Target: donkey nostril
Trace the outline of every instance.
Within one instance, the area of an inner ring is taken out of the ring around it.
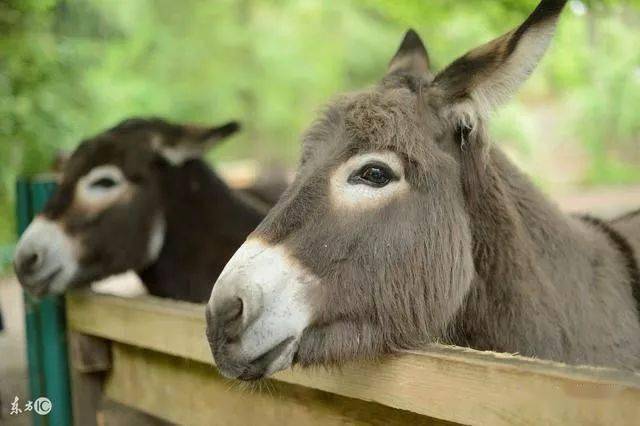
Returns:
[[[218,317],[222,326],[223,335],[228,342],[235,340],[242,332],[243,325],[242,316],[244,309],[244,304],[242,299],[236,296],[235,298],[228,300],[221,308],[218,314]]]
[[[20,272],[28,274],[34,272],[40,259],[39,253],[33,253],[28,255],[19,262],[19,266]]]
[[[31,267],[35,266],[39,259],[39,255],[36,253],[32,253],[27,259],[25,263],[27,268],[31,268]]]
[[[225,322],[232,322],[238,320],[242,315],[244,306],[243,302],[241,298],[236,298],[231,302],[226,315]]]

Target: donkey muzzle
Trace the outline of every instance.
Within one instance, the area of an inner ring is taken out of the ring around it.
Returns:
[[[78,268],[75,256],[75,247],[73,242],[56,223],[40,216],[35,219],[26,230],[18,243],[13,263],[16,274],[23,287],[32,294],[38,296],[48,293],[62,293],[75,274]]]
[[[257,239],[249,239],[233,256],[216,282],[206,310],[207,336],[217,367],[223,376],[244,380],[256,380],[290,366],[301,336],[310,321],[310,307],[306,300],[305,291],[314,278],[290,259],[283,247],[269,245]]]

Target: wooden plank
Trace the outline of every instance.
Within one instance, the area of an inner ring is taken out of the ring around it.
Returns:
[[[466,349],[432,345],[428,351],[408,353],[376,363],[349,364],[338,371],[328,372],[322,369],[295,370],[277,373],[276,380],[375,403],[436,418],[467,424],[631,424],[640,418],[640,375],[606,368],[568,366],[558,363]],[[149,297],[130,299],[76,293],[68,297],[68,318],[71,329],[117,341],[212,365],[211,355],[205,338],[204,306],[173,302]]]
[[[119,403],[109,398],[105,397],[98,415],[98,426],[176,426],[176,424],[165,419],[152,415],[130,406]],[[148,388],[145,392],[149,392]]]
[[[70,371],[73,423],[78,426],[98,426],[98,413],[102,403],[104,382],[107,370],[111,367],[110,342],[100,338],[71,331],[68,334],[70,364]]]
[[[200,305],[146,296],[131,298],[124,298],[82,291],[70,293],[67,297],[67,322],[70,329],[80,332],[104,338],[206,363],[212,362],[211,353],[204,339],[205,325],[204,305]]]
[[[72,365],[70,376],[72,395],[71,393],[72,403],[73,424],[77,426],[95,426],[99,425],[98,418],[98,414],[103,402],[103,390],[106,372],[83,373],[74,369]]]
[[[307,425],[408,425],[447,424],[408,412],[281,382],[265,381],[255,386],[244,386],[222,378],[212,366],[127,345],[115,343],[113,347],[113,369],[106,384],[106,394],[110,399],[178,424],[203,425]]]
[[[103,372],[109,370],[111,365],[111,359],[110,341],[89,335],[72,332],[69,333],[68,342],[70,357],[74,369],[83,373],[88,373]]]

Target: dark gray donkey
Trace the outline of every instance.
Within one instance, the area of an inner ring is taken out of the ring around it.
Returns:
[[[562,361],[632,368],[640,367],[639,279],[637,262],[640,251],[640,214],[631,214],[611,222],[567,216],[548,200],[487,139],[487,118],[491,110],[506,100],[533,70],[547,48],[565,1],[544,0],[521,26],[503,36],[464,55],[439,73],[432,73],[427,53],[417,34],[409,30],[381,83],[371,89],[343,96],[331,104],[304,137],[302,158],[295,181],[225,268],[214,287],[207,309],[208,337],[217,366],[226,377],[254,380],[297,363],[335,365],[351,359],[369,359],[399,350],[420,348],[433,341]]]
[[[64,165],[61,183],[41,214],[27,229],[18,244],[14,264],[19,280],[26,289],[34,294],[63,293],[67,288],[87,285],[92,281],[129,270],[136,270],[152,295],[194,302],[205,302],[209,296],[213,283],[226,263],[264,216],[267,210],[253,205],[230,189],[200,157],[210,148],[238,130],[238,124],[230,123],[220,127],[205,127],[172,124],[160,119],[129,119],[111,129],[83,142]]]

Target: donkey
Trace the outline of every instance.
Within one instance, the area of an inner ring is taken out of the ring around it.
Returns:
[[[585,363],[630,368],[640,367],[640,342],[638,254],[640,250],[640,214],[633,214],[612,222],[563,215],[487,138],[487,118],[491,110],[502,102],[529,76],[548,46],[565,1],[543,0],[523,24],[505,35],[462,56],[439,73],[432,73],[427,52],[416,32],[409,30],[380,84],[368,90],[346,95],[333,102],[304,136],[301,160],[294,182],[226,266],[215,285],[206,310],[208,339],[216,363],[222,375],[243,380],[258,379],[293,365],[339,365],[352,359],[372,359],[397,351],[424,348],[428,343],[439,342],[573,363]]]
[[[129,270],[135,270],[152,295],[194,302],[207,302],[214,281],[232,255],[265,215],[266,209],[250,203],[228,187],[201,158],[206,151],[238,130],[238,123],[232,122],[216,128],[174,124],[158,119],[129,119],[99,135],[83,142],[75,151],[64,166],[60,184],[40,215],[29,226],[18,243],[14,263],[16,273],[23,286],[33,294],[62,293],[68,288],[83,286],[102,278]]]

